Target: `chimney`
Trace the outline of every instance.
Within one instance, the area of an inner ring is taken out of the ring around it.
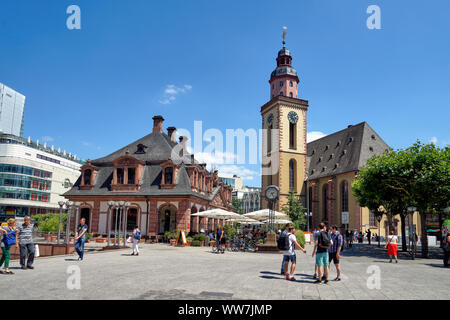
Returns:
[[[163,131],[162,127],[164,119],[162,116],[158,115],[159,116],[155,116],[152,118],[154,122],[153,127],[153,131],[151,132],[155,133],[157,132],[162,133]]]
[[[168,127],[167,129],[168,135],[171,140],[171,141],[176,143],[176,127]]]
[[[180,136],[179,139],[180,142],[178,142],[182,145],[183,155],[183,157],[186,153],[187,155],[187,144],[188,138],[185,136]]]

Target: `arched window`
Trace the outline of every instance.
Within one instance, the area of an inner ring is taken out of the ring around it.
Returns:
[[[164,172],[165,172],[165,177],[164,175],[165,180],[165,184],[173,184],[173,168],[171,167],[167,167]]]
[[[347,181],[343,181],[341,184],[341,212],[348,212],[348,183]]]
[[[280,87],[283,87],[284,84],[283,81],[280,81]]]
[[[291,92],[290,91],[289,95],[292,99],[293,96],[293,93]]]
[[[324,221],[328,220],[328,208],[327,204],[328,192],[328,184],[323,185],[322,194],[323,212],[323,219]]]
[[[289,148],[292,149],[296,149],[296,123],[289,122]]]
[[[295,164],[295,160],[291,159],[289,162],[289,186],[290,190],[292,190],[296,191],[295,184],[295,175],[296,171]]]
[[[267,152],[269,153],[271,152],[272,144],[272,133],[273,125],[271,125],[268,127],[267,134]]]
[[[91,177],[92,171],[90,169],[86,169],[84,172],[84,185],[91,185]]]
[[[293,82],[291,80],[289,84],[291,88],[292,86],[293,88]]]
[[[281,90],[280,95],[283,96],[284,96],[284,94]]]

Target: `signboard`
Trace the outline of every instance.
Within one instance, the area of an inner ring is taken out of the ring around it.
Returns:
[[[341,223],[344,224],[349,224],[349,212],[342,212],[341,217]]]
[[[180,230],[178,234],[177,241],[177,245],[180,244],[184,246],[188,245],[187,244],[187,242],[185,232],[184,230]]]
[[[15,209],[7,208],[6,211],[6,215],[9,216],[15,216]]]
[[[306,232],[304,233],[305,239],[305,243],[311,244],[311,234],[310,232]]]

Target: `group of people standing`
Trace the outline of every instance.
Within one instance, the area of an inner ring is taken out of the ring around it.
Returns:
[[[15,273],[9,269],[10,257],[11,259],[10,249],[14,246],[20,250],[20,261],[21,269],[25,270],[30,269],[34,269],[33,265],[35,253],[35,248],[32,237],[33,228],[30,222],[30,217],[24,217],[24,223],[17,228],[16,227],[16,220],[11,218],[7,222],[7,226],[0,227],[0,235],[2,239],[0,243],[2,254],[0,261],[0,267],[4,265],[4,270],[3,274],[11,275]]]
[[[328,283],[329,270],[329,266],[332,261],[335,264],[337,272],[337,276],[334,281],[340,281],[341,270],[340,265],[340,254],[343,249],[343,237],[337,230],[337,226],[332,226],[331,231],[327,231],[327,226],[323,223],[319,223],[319,230],[313,233],[314,245],[312,256],[313,258],[315,255],[315,272],[313,278],[315,279],[315,283]],[[284,275],[286,280],[296,281],[294,275],[296,264],[295,246],[304,253],[306,254],[306,249],[299,244],[295,234],[295,229],[291,224],[287,224],[285,229],[280,236],[279,241],[279,247],[283,247],[282,243],[286,240],[286,246],[289,248],[283,252],[283,259],[281,267],[281,274]],[[289,271],[289,263],[291,263],[291,267]]]

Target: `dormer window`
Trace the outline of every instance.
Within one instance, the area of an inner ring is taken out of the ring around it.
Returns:
[[[124,172],[123,168],[117,168],[117,184],[123,184],[124,182]]]
[[[138,154],[144,154],[146,153],[145,149],[148,147],[142,144],[138,144],[140,145],[137,145],[137,149],[135,153]]]
[[[95,178],[97,173],[99,169],[91,164],[91,163],[88,159],[88,161],[85,165],[81,167],[81,178],[80,189],[85,190],[87,190],[92,189],[95,183]]]
[[[119,158],[113,161],[114,166],[113,177],[111,184],[112,191],[117,191],[124,192],[122,191],[137,192],[140,188],[140,178],[142,174],[145,162],[139,160],[131,156],[127,153],[126,155]]]
[[[166,169],[165,167],[164,174],[165,184],[173,184],[173,168],[171,167],[167,167]]]
[[[84,172],[84,185],[89,186],[91,185],[91,177],[92,173],[91,169],[86,169]]]
[[[135,177],[136,169],[134,168],[128,168],[128,180],[127,184],[135,184]]]

